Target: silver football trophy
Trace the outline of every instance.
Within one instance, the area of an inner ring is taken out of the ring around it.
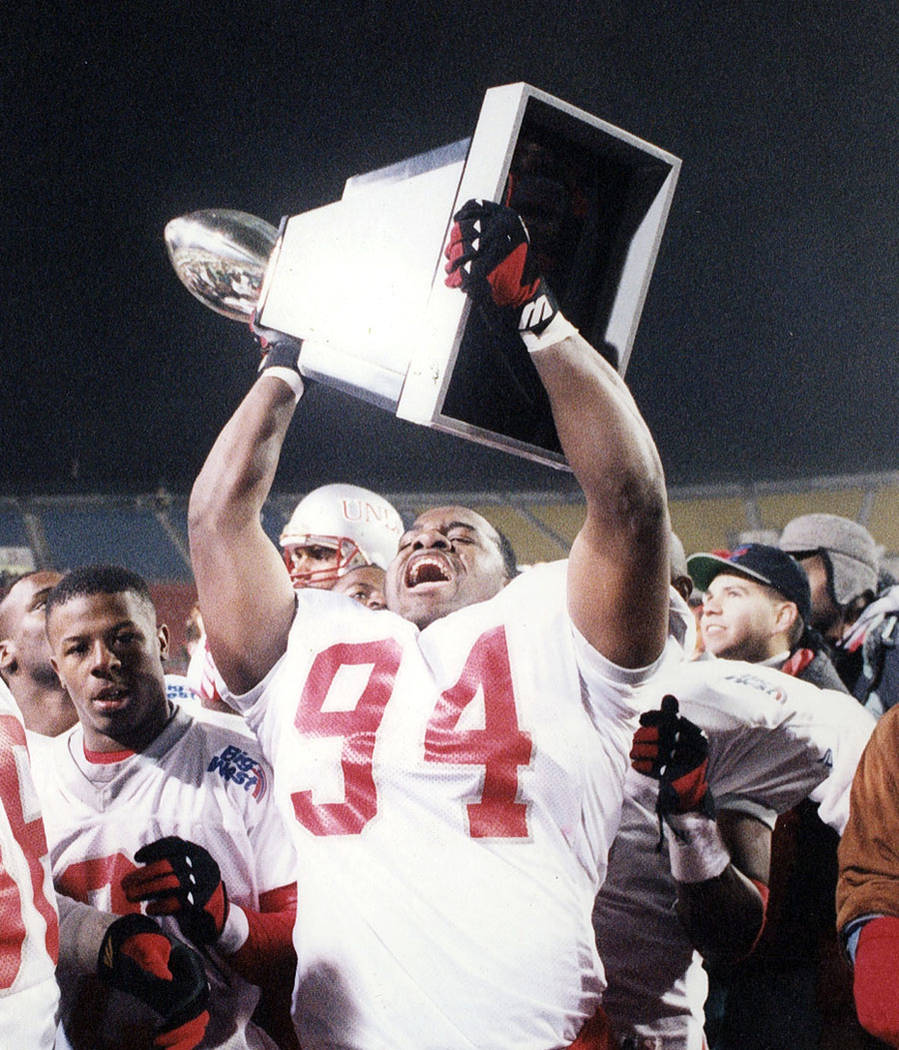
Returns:
[[[192,294],[211,309],[233,320],[248,322],[257,307],[266,269],[279,233],[275,227],[261,219],[244,212],[225,209],[211,209],[197,212],[171,220],[166,226],[164,234],[169,257],[178,276]]]
[[[165,228],[169,253],[178,275],[197,298],[224,315],[245,321],[255,309],[259,325],[303,339],[298,366],[305,375],[379,405],[404,418],[558,467],[565,467],[548,402],[533,365],[514,334],[498,329],[461,293],[444,285],[443,252],[455,211],[469,198],[502,201],[519,211],[540,256],[542,269],[567,318],[624,375],[680,168],[680,159],[527,84],[514,84],[487,90],[473,137],[347,180],[341,201],[283,219],[280,231],[246,213],[210,210],[175,219]]]

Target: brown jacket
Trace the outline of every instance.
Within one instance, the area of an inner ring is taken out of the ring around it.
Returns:
[[[886,914],[899,917],[899,705],[886,712],[878,722],[859,763],[850,795],[850,816],[838,850],[839,872],[837,888],[837,927],[842,930],[852,919],[869,914]]]

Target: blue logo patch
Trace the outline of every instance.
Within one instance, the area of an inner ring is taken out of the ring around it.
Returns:
[[[727,674],[724,680],[747,686],[765,693],[772,697],[775,701],[782,703],[787,699],[787,695],[786,691],[775,685],[757,676],[747,673]]]
[[[226,781],[242,787],[258,802],[264,797],[268,786],[265,770],[255,758],[235,745],[230,745],[211,759],[206,771],[211,773],[216,772]]]

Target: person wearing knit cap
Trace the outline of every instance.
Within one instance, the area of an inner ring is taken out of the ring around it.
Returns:
[[[801,563],[809,579],[812,595],[812,625],[831,641],[838,642],[847,628],[877,592],[878,556],[875,541],[869,532],[859,523],[834,514],[812,513],[795,518],[788,523],[782,533],[778,545]]]
[[[889,584],[878,592],[879,560],[877,544],[866,528],[854,521],[834,514],[814,513],[798,517],[787,523],[778,545],[798,560],[809,576],[812,604],[812,624],[831,645],[831,657],[840,677],[853,695],[878,717],[899,701],[899,585]]]

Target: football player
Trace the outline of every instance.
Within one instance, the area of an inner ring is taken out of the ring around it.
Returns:
[[[338,483],[317,487],[299,501],[278,538],[293,588],[331,589],[351,571],[369,566],[382,573],[394,557],[403,526],[401,517],[392,505],[378,494],[359,486]],[[207,643],[201,614],[197,605],[197,620],[201,627],[199,637],[195,640],[186,675],[187,683],[206,708],[227,712],[231,710],[222,700],[222,683]],[[373,607],[379,607],[375,597]]]
[[[28,733],[38,737],[53,737],[70,728],[77,720],[77,713],[51,665],[45,626],[44,606],[47,594],[62,576],[56,571],[39,571],[25,574],[12,583],[0,600],[0,675],[9,687],[21,712]],[[43,740],[33,740],[31,746],[41,746]]]
[[[296,903],[294,861],[271,797],[271,771],[246,736],[195,721],[167,698],[163,665],[168,638],[142,577],[116,566],[86,567],[69,572],[47,596],[46,614],[53,664],[77,708],[79,723],[43,753],[39,777],[54,883],[60,894],[115,914],[135,917],[143,903],[175,942],[196,946],[204,954],[210,990],[208,1027],[204,1045],[242,1050],[270,1048],[276,1044],[251,1019],[263,987],[274,997],[291,986],[295,962],[291,936]],[[115,994],[108,997],[90,993],[88,976],[61,972],[63,1033],[76,1050],[87,1042],[95,1048],[140,1044],[141,1034],[157,1020]],[[281,1045],[293,1046],[291,1027]]]
[[[620,812],[622,785],[636,713],[635,693],[665,659],[668,621],[668,514],[662,469],[651,436],[621,378],[567,322],[536,268],[525,228],[515,213],[499,205],[471,201],[458,212],[447,251],[449,282],[462,287],[494,321],[518,331],[521,360],[543,380],[566,455],[586,497],[587,515],[567,562],[539,566],[519,576],[496,528],[468,507],[446,506],[426,511],[404,534],[387,572],[387,610],[375,614],[326,591],[292,588],[259,520],[302,389],[296,341],[270,335],[261,374],[218,438],[193,487],[188,514],[192,561],[212,651],[234,705],[243,711],[275,768],[276,792],[294,831],[303,899],[297,918],[298,975],[293,1010],[303,1048],[434,1050],[456,1047],[527,1050],[610,1045],[598,1012],[603,980],[589,916]]]
[[[395,555],[403,527],[400,515],[390,503],[376,493],[358,486],[343,484],[330,484],[315,489],[300,500],[280,534],[279,541],[294,588],[313,587],[329,589],[352,568],[374,564],[384,570]]]

